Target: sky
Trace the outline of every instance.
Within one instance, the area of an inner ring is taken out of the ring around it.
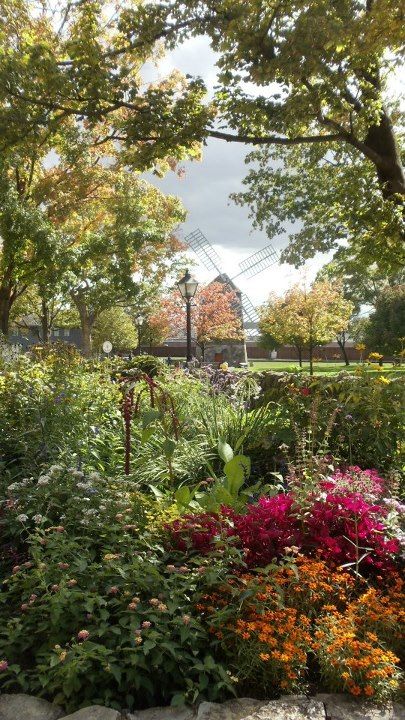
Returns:
[[[216,139],[209,139],[203,150],[202,162],[184,162],[185,176],[179,179],[173,172],[160,179],[153,177],[147,178],[165,192],[176,195],[181,198],[188,214],[179,234],[184,237],[198,227],[213,246],[223,261],[221,269],[232,277],[239,272],[238,263],[256,251],[269,244],[266,234],[257,230],[252,230],[252,222],[248,215],[248,208],[236,206],[229,198],[230,193],[239,191],[242,187],[242,181],[247,173],[245,157],[252,148],[238,143],[229,143]],[[271,292],[282,293],[294,283],[303,280],[311,282],[322,265],[328,260],[327,256],[319,255],[299,270],[287,265],[277,264],[251,279],[239,277],[235,283],[250,299],[255,306],[262,304]],[[202,76],[210,92],[216,82],[215,53],[210,49],[208,38],[198,37],[189,40],[168,55],[159,64],[157,73],[163,77],[176,68],[185,73]],[[192,269],[198,281],[207,282],[213,279],[214,273],[208,271],[196,261],[195,255],[191,254],[196,264]],[[287,246],[288,239],[288,233],[271,243],[278,250]]]

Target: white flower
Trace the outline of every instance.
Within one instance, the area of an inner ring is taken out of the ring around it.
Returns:
[[[92,487],[88,482],[78,482],[77,484],[77,488],[86,490]]]
[[[20,484],[17,482],[10,484],[7,489],[11,492],[16,490],[20,488]]]
[[[25,514],[21,514],[17,516],[17,520],[22,523],[26,522],[28,520],[28,516]]]
[[[39,486],[43,486],[48,485],[50,481],[50,477],[47,475],[42,475],[44,476],[40,476],[37,483]]]
[[[97,482],[101,479],[99,473],[95,471],[94,471],[90,473],[89,472],[88,479],[91,482]]]
[[[41,514],[37,514],[33,516],[34,523],[37,524],[41,523],[43,519],[43,516]]]
[[[80,479],[84,477],[84,473],[81,471],[74,468],[72,469],[69,470],[69,471],[73,478]]]
[[[50,476],[58,475],[59,473],[63,472],[64,469],[63,466],[59,465],[53,465],[49,468],[48,472]]]

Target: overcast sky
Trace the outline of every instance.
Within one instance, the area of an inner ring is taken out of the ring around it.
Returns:
[[[152,178],[150,180],[167,193],[175,194],[181,198],[188,213],[187,221],[181,229],[183,235],[199,228],[215,248],[223,262],[223,270],[231,276],[238,274],[238,263],[254,252],[269,244],[266,234],[252,230],[252,223],[248,216],[248,208],[236,206],[229,198],[230,193],[240,190],[248,169],[243,160],[252,148],[236,143],[228,143],[215,139],[210,139],[203,151],[203,161],[185,163],[185,177],[180,179],[173,173],[162,179]],[[287,265],[277,265],[249,280],[238,277],[237,284],[250,298],[255,305],[262,303],[271,291],[280,293],[302,278],[311,281],[327,258],[318,256],[299,271]],[[216,80],[215,55],[210,48],[208,39],[200,37],[188,41],[165,58],[159,66],[159,73],[164,76],[175,67],[182,72],[202,76],[210,91]],[[193,270],[197,278],[205,282],[213,279],[213,273],[208,272],[198,264]],[[288,238],[284,235],[272,243],[278,249],[285,247]]]

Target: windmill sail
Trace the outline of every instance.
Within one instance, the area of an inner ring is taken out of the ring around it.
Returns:
[[[194,252],[203,265],[208,270],[212,270],[221,273],[220,266],[220,258],[200,229],[197,229],[186,236],[185,241]]]
[[[239,263],[241,271],[238,276],[242,275],[242,274],[249,278],[258,274],[272,265],[277,263],[279,259],[278,253],[272,245],[268,245]]]
[[[242,292],[241,298],[241,302],[245,321],[256,324],[258,322],[259,318],[257,311],[248,297]]]

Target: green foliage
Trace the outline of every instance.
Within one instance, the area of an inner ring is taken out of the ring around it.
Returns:
[[[131,376],[132,371],[144,373],[150,377],[153,378],[164,372],[166,366],[164,362],[159,358],[152,355],[146,355],[142,354],[134,357],[124,362],[122,361],[114,361],[114,370],[117,374],[121,374],[123,376]]]
[[[136,346],[137,340],[137,335],[135,327],[131,319],[122,307],[116,307],[109,310],[104,310],[100,315],[95,322],[93,330],[93,345],[96,350],[100,352],[105,341],[108,340],[112,343],[114,350],[127,350]]]
[[[6,495],[19,498],[20,506],[8,512],[7,527],[11,537],[22,533],[28,544],[27,561],[4,578],[0,603],[0,656],[9,658],[9,671],[1,677],[2,689],[44,695],[71,710],[83,704],[101,704],[119,708],[134,708],[148,705],[194,703],[203,699],[216,700],[231,690],[231,681],[222,665],[210,653],[208,629],[194,608],[208,584],[222,573],[221,561],[199,573],[199,563],[171,573],[166,554],[153,527],[154,523],[173,516],[134,491],[130,483],[109,483],[95,473],[87,475],[77,470],[54,466],[36,480],[27,480],[10,486]]]
[[[398,355],[404,350],[405,340],[405,285],[399,285],[385,288],[377,298],[374,311],[370,316],[364,334],[364,340],[370,350],[376,350],[388,354]]]
[[[42,360],[31,360],[25,356],[20,357],[13,367],[9,367],[0,377],[0,426],[1,430],[0,451],[4,470],[11,476],[20,476],[23,472],[32,473],[45,464],[65,458],[67,462],[85,462],[91,467],[98,469],[112,469],[117,461],[122,462],[121,418],[118,407],[119,395],[117,387],[110,382],[108,372],[89,372],[78,353],[61,343],[61,352],[52,346],[38,349]]]
[[[249,206],[254,226],[265,231],[271,240],[288,230],[289,244],[282,254],[282,259],[298,267],[317,253],[335,251],[333,262],[343,269],[345,275],[352,273],[359,282],[358,286],[352,284],[348,297],[354,301],[369,302],[373,295],[373,280],[400,273],[404,265],[403,238],[404,226],[401,206],[387,201],[381,194],[378,179],[370,163],[358,158],[354,151],[334,146],[329,148],[308,146],[267,148],[254,151],[249,157],[250,170],[244,182],[246,189],[234,196],[237,204]],[[378,269],[373,273],[363,270],[374,265]],[[296,230],[290,231],[291,223],[298,226]]]
[[[237,201],[250,205],[256,224],[265,229],[270,238],[282,231],[286,221],[300,221],[302,229],[294,233],[284,257],[297,265],[321,251],[339,248],[343,239],[348,242],[349,253],[365,265],[373,261],[385,268],[401,269],[403,262],[403,211],[405,188],[404,173],[401,164],[401,117],[399,102],[388,90],[388,81],[399,65],[403,19],[396,0],[366,3],[349,0],[325,5],[324,0],[314,0],[310,4],[255,0],[251,2],[220,0],[214,4],[192,0],[181,3],[171,0],[147,4],[132,19],[132,30],[148,39],[165,38],[169,48],[189,36],[208,35],[214,52],[218,53],[219,86],[213,103],[227,132],[209,127],[207,134],[230,141],[246,142],[261,147],[250,158],[256,165],[249,173],[246,193],[237,194]]]
[[[323,454],[330,452],[344,462],[354,462],[363,467],[374,467],[387,470],[400,466],[405,462],[403,440],[404,423],[403,408],[405,396],[405,378],[399,377],[389,380],[382,371],[378,376],[370,376],[360,366],[354,374],[342,373],[332,377],[322,376],[311,378],[304,373],[292,374],[261,373],[261,380],[264,401],[271,399],[281,406],[281,415],[285,422],[284,430],[278,433],[278,439],[286,444],[285,450],[300,447],[302,434],[311,441],[306,454],[319,452]]]

